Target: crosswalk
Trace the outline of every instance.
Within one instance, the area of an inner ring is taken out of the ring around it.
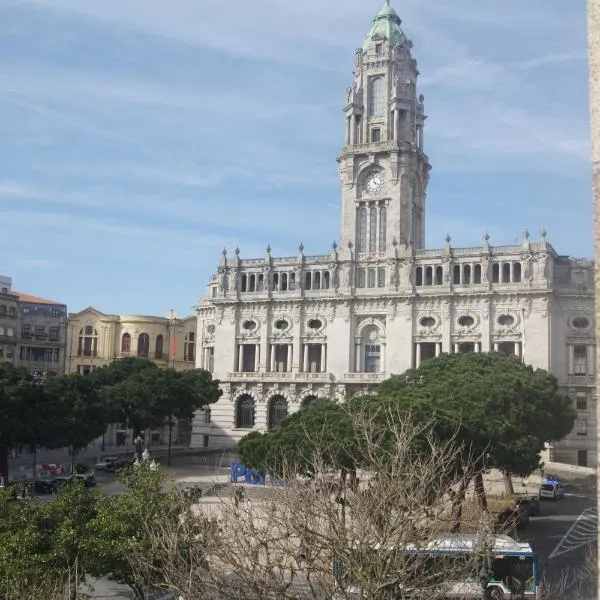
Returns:
[[[598,523],[598,512],[596,507],[592,507],[584,510],[578,517],[548,557],[549,560],[577,549],[595,543],[597,539]]]

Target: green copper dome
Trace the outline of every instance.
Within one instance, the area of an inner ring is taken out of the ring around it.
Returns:
[[[373,24],[363,43],[363,50],[366,50],[368,46],[376,42],[386,41],[393,45],[404,43],[406,38],[401,28],[401,19],[391,5],[389,0],[384,0],[386,1],[373,20]]]

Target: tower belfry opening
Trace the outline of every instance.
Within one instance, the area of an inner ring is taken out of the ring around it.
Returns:
[[[352,84],[348,87],[344,111],[345,119],[345,143],[339,158],[342,196],[341,238],[344,246],[351,242],[360,257],[370,253],[387,253],[393,240],[417,249],[425,248],[425,199],[430,167],[429,159],[424,152],[424,97],[417,92],[418,67],[411,53],[413,45],[401,28],[402,20],[387,0],[376,15],[361,47],[356,50]],[[374,210],[381,214],[374,226],[380,233],[372,240],[368,221]]]

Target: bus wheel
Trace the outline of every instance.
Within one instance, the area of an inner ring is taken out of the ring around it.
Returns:
[[[503,600],[504,598],[504,594],[502,590],[498,587],[494,586],[489,589],[489,597],[493,600]]]

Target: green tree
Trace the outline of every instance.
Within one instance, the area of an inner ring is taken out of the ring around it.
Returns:
[[[380,401],[391,401],[414,418],[431,420],[433,429],[440,438],[458,435],[466,450],[481,458],[481,468],[475,482],[481,501],[485,504],[482,475],[484,470],[495,466],[507,474],[514,473],[525,474],[532,471],[539,462],[541,451],[547,442],[558,440],[571,430],[576,416],[569,399],[559,394],[556,379],[545,371],[526,365],[515,357],[497,353],[474,353],[443,355],[399,376],[395,376],[382,383],[378,397]]]

